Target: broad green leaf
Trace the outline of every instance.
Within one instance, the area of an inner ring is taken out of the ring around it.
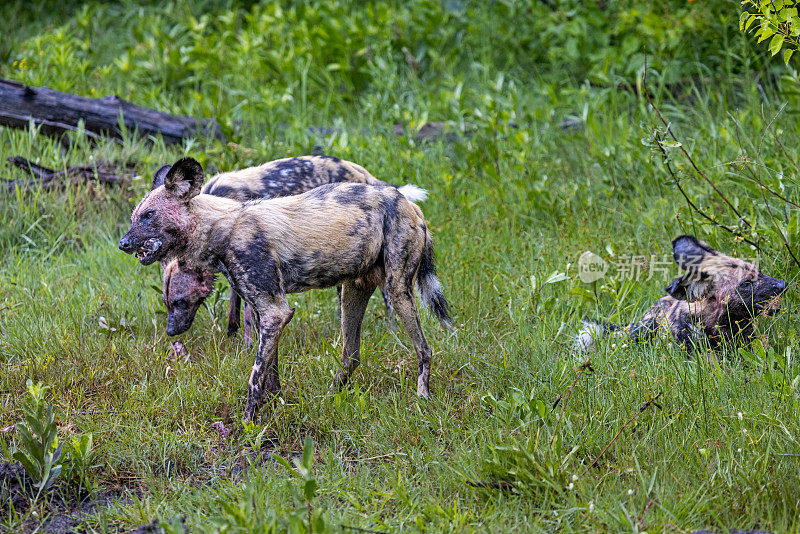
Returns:
[[[789,61],[793,54],[794,50],[790,49],[786,49],[784,52],[783,57],[784,62],[788,65]]]
[[[767,22],[765,18],[762,22],[760,30],[757,33],[758,37],[757,42],[760,43],[770,37],[774,35],[774,33]]]
[[[744,30],[744,25],[750,16],[750,12],[744,11],[740,14],[739,27],[740,31]]]
[[[785,39],[785,35],[781,34],[776,34],[772,39],[769,46],[769,50],[773,56],[779,52],[783,45]]]
[[[315,479],[310,479],[305,482],[304,489],[304,496],[307,501],[311,501],[313,498],[317,488],[317,483]]]
[[[16,451],[11,457],[16,460],[23,465],[23,467],[30,477],[37,481],[41,475],[41,474],[34,466],[27,456],[21,451]]]
[[[310,469],[312,464],[312,457],[314,450],[314,444],[312,439],[310,436],[306,436],[302,456],[302,463],[305,468]]]
[[[752,14],[747,20],[742,31],[747,32],[750,26],[756,21],[760,19],[761,18],[754,14]]]
[[[556,283],[562,281],[570,279],[564,272],[554,271],[548,278],[545,282],[545,284],[549,284]]]

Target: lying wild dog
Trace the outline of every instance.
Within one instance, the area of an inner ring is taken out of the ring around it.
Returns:
[[[686,273],[666,287],[667,296],[663,297],[637,321],[627,326],[621,327],[611,324],[584,322],[584,329],[576,336],[574,350],[579,353],[593,350],[596,337],[626,336],[636,341],[652,338],[661,330],[669,333],[676,342],[691,352],[705,340],[712,349],[717,350],[726,342],[738,340],[749,344],[753,336],[755,318],[761,314],[771,314],[779,309],[778,298],[787,288],[786,282],[760,273],[756,265],[722,254],[691,235],[682,235],[673,240],[673,256],[676,263]]]
[[[211,275],[221,267],[235,290],[252,306],[258,319],[259,345],[249,384],[244,420],[253,420],[266,392],[276,394],[280,389],[277,365],[278,338],[294,314],[285,294],[342,285],[342,323],[343,345],[342,366],[332,386],[343,387],[359,362],[361,324],[371,293],[383,283],[397,314],[411,338],[418,357],[417,395],[428,398],[431,351],[424,337],[414,299],[415,281],[423,301],[446,327],[450,326],[448,305],[435,272],[432,241],[420,209],[393,187],[358,184],[334,184],[322,186],[300,195],[242,203],[232,199],[200,193],[204,170],[197,161],[187,157],[175,163],[164,176],[164,184],[148,193],[131,214],[131,228],[123,238],[126,252],[134,252],[143,265],[175,259]],[[179,317],[191,312],[174,300],[168,321],[175,325],[183,324]]]
[[[243,202],[253,200],[286,196],[303,193],[321,185],[340,182],[363,183],[374,185],[390,185],[376,178],[360,165],[334,157],[320,156],[302,156],[281,159],[265,163],[259,166],[218,174],[204,184],[201,193],[230,198]],[[233,336],[239,330],[241,298],[231,289],[230,296],[228,318],[228,335]],[[402,193],[413,202],[424,201],[427,192],[412,185],[406,185],[398,188]],[[251,317],[249,306],[245,304],[244,317],[244,336],[247,343],[251,342]],[[166,164],[155,173],[152,190],[162,185],[166,174],[171,166]],[[381,287],[389,323],[393,324],[392,310],[387,296]],[[209,282],[200,278],[196,282],[200,284]]]

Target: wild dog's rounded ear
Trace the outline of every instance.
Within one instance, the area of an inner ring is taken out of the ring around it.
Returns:
[[[682,284],[683,280],[683,276],[673,281],[665,290],[667,294],[671,296],[677,300],[687,300],[686,287]]]
[[[681,269],[686,270],[697,270],[705,257],[709,254],[718,254],[712,248],[692,235],[680,235],[672,241],[674,260]]]
[[[172,165],[164,165],[155,172],[153,176],[153,180],[151,190],[153,190],[165,184],[165,178]]]
[[[202,166],[197,161],[192,158],[182,158],[175,163],[167,172],[164,179],[164,184],[169,194],[182,200],[187,201],[200,193],[204,177]]]

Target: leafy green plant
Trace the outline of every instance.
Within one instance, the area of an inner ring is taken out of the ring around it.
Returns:
[[[92,471],[95,466],[95,453],[93,450],[93,437],[92,433],[85,433],[67,443],[66,449],[67,453],[63,462],[63,472],[64,478],[72,483],[76,488],[76,492],[79,496],[86,494],[91,495],[96,488],[97,483]]]
[[[545,436],[550,437],[545,433],[537,433],[520,442],[514,443],[503,440],[486,448],[483,461],[482,470],[490,481],[489,486],[511,489],[516,492],[530,494],[537,498],[543,499],[559,495],[574,488],[574,475],[570,474],[569,466],[580,447],[574,446],[566,452],[559,435],[550,443]]]
[[[746,361],[753,365],[762,367],[764,379],[771,389],[781,395],[795,397],[800,380],[800,373],[793,361],[793,353],[792,346],[787,346],[782,357],[772,346],[765,347],[763,343],[757,342],[748,350],[744,348],[739,348],[739,355]]]
[[[298,479],[298,484],[290,484],[290,490],[296,502],[302,503],[303,507],[288,515],[288,530],[292,532],[327,532],[324,510],[313,506],[313,501],[320,485],[313,472],[313,461],[315,449],[313,440],[310,436],[306,436],[301,457],[293,459],[292,463],[283,457],[277,456],[275,460]]]
[[[480,482],[478,486],[507,489],[522,493],[532,494],[540,498],[550,495],[559,495],[571,487],[572,479],[567,465],[579,449],[577,445],[565,454],[560,434],[553,434],[556,430],[549,425],[547,404],[533,394],[514,388],[504,399],[497,399],[491,393],[484,396],[483,400],[492,410],[493,414],[512,435],[502,437],[487,447],[483,457],[481,471],[489,482]],[[527,436],[520,440],[519,433]]]
[[[21,463],[29,476],[35,481],[34,485],[38,490],[34,500],[38,500],[43,491],[49,489],[60,475],[62,467],[62,444],[58,443],[57,432],[57,426],[54,422],[52,405],[46,401],[45,396],[48,388],[39,383],[34,384],[29,378],[26,383],[29,399],[23,405],[23,416],[24,420],[16,425],[16,429],[19,434],[19,446],[10,456]]]
[[[796,2],[785,0],[745,0],[742,4],[747,7],[740,15],[739,27],[741,31],[746,32],[752,28],[759,43],[770,39],[768,48],[773,57],[785,47],[783,55],[784,62],[788,64],[790,59],[800,44],[800,18]]]

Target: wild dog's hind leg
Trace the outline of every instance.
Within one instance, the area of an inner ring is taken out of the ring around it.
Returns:
[[[343,342],[343,347],[341,367],[332,385],[332,389],[339,389],[346,384],[350,376],[360,362],[360,346],[362,321],[370,298],[376,287],[372,286],[366,289],[351,282],[346,282],[341,288],[341,319]]]
[[[252,421],[263,401],[265,391],[275,396],[280,390],[277,361],[278,340],[283,329],[293,317],[294,311],[288,304],[285,295],[280,295],[275,297],[274,301],[266,304],[261,303],[257,312],[259,331],[259,346],[248,385],[248,394],[244,417],[245,421]]]
[[[252,307],[245,302],[243,322],[243,337],[244,341],[248,346],[252,345],[254,338],[254,325],[258,322]]]
[[[386,285],[396,313],[413,343],[418,359],[418,374],[417,393],[420,397],[429,398],[429,387],[430,365],[432,352],[425,338],[414,299],[412,282],[407,281],[402,284],[396,284],[397,277],[389,276]]]
[[[230,291],[230,295],[228,317],[228,325],[227,334],[229,337],[233,337],[239,329],[240,323],[240,312],[241,298],[237,292],[231,286]]]
[[[380,289],[384,302],[386,313],[386,318],[388,325],[389,329],[394,332],[397,326],[396,323],[394,310],[386,290],[384,286],[381,286]]]

